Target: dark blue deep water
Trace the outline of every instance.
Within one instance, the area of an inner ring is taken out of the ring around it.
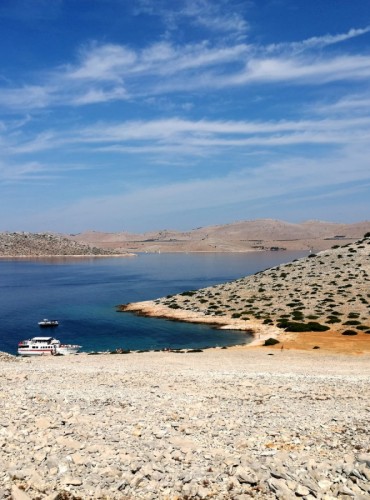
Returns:
[[[304,255],[303,252],[258,252],[242,254],[144,254],[130,258],[123,258],[44,260],[0,260],[0,350],[15,354],[18,341],[40,335],[52,335],[66,343],[77,343],[83,346],[83,351],[111,350],[121,348],[132,350],[216,346],[247,343],[250,338],[240,332],[215,330],[202,325],[186,324],[158,319],[138,317],[128,313],[117,313],[115,306],[123,303],[153,299],[187,290],[200,288],[242,277]],[[55,329],[40,330],[37,324],[42,318],[57,319],[61,324]]]

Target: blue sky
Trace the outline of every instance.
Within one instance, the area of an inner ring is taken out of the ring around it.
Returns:
[[[370,2],[365,0],[2,0],[0,4],[0,215],[0,231],[33,231],[80,232],[88,229],[139,232],[155,229],[186,229],[247,219],[274,218],[297,222],[310,219],[350,222],[369,219],[370,177]]]

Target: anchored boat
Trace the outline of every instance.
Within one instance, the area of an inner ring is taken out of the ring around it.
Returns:
[[[53,320],[43,319],[42,321],[38,322],[38,325],[41,327],[55,327],[59,325],[59,322],[57,320]]]
[[[82,346],[79,345],[63,344],[58,340],[52,337],[36,337],[26,340],[22,340],[18,345],[18,354],[24,356],[47,355],[57,355],[55,354],[63,355],[76,354]]]

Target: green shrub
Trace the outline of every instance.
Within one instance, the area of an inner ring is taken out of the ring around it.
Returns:
[[[338,317],[334,316],[329,316],[327,320],[328,325],[329,324],[340,323],[341,321]]]
[[[290,321],[282,321],[276,325],[279,327],[291,332],[298,332],[321,331],[326,331],[330,329],[328,326],[320,324],[321,323],[311,321],[307,323],[302,323]]]
[[[355,312],[351,312],[348,314],[348,318],[357,318],[361,315],[360,314]]]
[[[356,331],[352,330],[344,330],[346,331],[342,332],[342,335],[350,336],[354,336],[358,334]]]
[[[328,326],[320,324],[321,323],[315,322],[308,322],[309,331],[326,331],[330,329]]]
[[[273,338],[268,338],[270,339],[266,339],[264,343],[264,346],[270,346],[275,345],[280,343],[277,339]]]
[[[182,296],[192,296],[196,294],[198,292],[194,291],[186,291],[180,294]]]

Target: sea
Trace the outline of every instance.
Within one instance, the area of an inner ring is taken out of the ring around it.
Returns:
[[[25,260],[17,259],[0,259],[0,351],[16,354],[18,341],[38,336],[54,336],[64,343],[80,344],[85,352],[113,351],[117,349],[131,350],[192,349],[243,344],[251,341],[250,335],[237,331],[216,330],[204,325],[190,324],[160,319],[139,317],[129,313],[117,312],[116,306],[124,303],[148,300],[205,287],[239,278],[307,255],[307,252],[275,251],[240,253],[139,254],[135,257],[117,258],[62,258]],[[44,318],[59,320],[59,326],[52,329],[41,329],[37,323]]]

